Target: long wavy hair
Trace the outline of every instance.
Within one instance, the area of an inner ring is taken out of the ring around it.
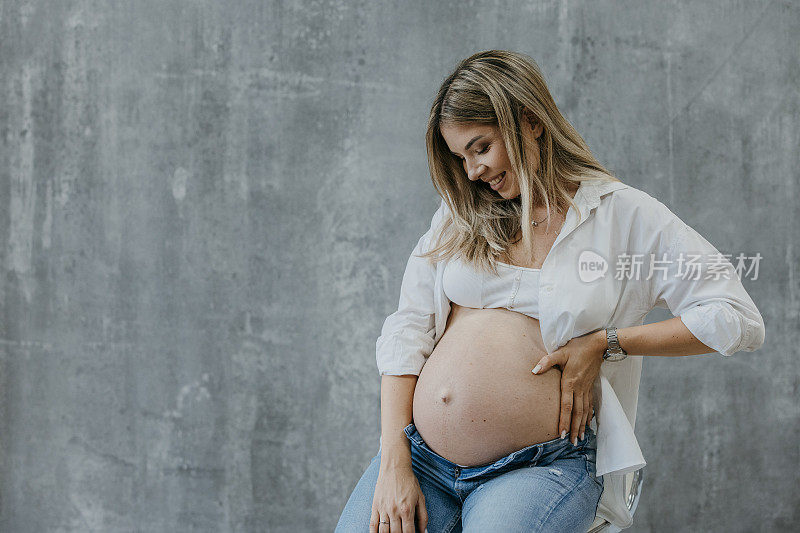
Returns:
[[[420,255],[433,263],[456,255],[474,267],[497,274],[496,262],[505,259],[521,228],[524,249],[532,249],[532,209],[544,205],[550,213],[552,207],[564,214],[570,205],[582,216],[567,191],[585,180],[619,180],[598,162],[583,139],[557,108],[537,64],[528,55],[504,50],[489,50],[477,53],[461,61],[441,85],[431,108],[426,133],[427,156],[433,185],[450,210],[436,238],[437,246]],[[506,199],[468,179],[461,159],[451,153],[440,131],[440,125],[482,124],[499,128],[514,173],[519,181],[520,195],[513,199]],[[522,129],[521,123],[531,119],[544,125],[537,139]],[[537,171],[534,143],[538,144],[539,154]]]

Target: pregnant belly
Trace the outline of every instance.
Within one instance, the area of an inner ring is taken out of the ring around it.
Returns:
[[[556,366],[538,376],[530,371],[542,356],[546,355],[537,319],[505,309],[474,309],[451,304],[451,310],[444,333],[420,372],[413,397],[413,422],[425,442],[433,451],[452,462],[462,466],[477,466],[491,463],[521,448],[556,438],[560,409],[560,371]]]

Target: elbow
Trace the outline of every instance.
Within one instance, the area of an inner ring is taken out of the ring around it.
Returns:
[[[432,352],[435,343],[432,331],[425,333],[421,333],[417,331],[402,330],[388,336],[381,336],[376,343],[376,359],[379,375],[419,375],[423,366]]]
[[[761,348],[765,341],[765,324],[762,316],[759,313],[757,321],[752,321],[752,331],[751,335],[752,337],[750,341],[747,345],[746,351],[755,351]]]
[[[732,345],[727,349],[719,352],[726,356],[729,356],[741,351],[748,352],[753,352],[760,349],[763,345],[765,341],[765,325],[762,317],[759,313],[756,319],[745,317],[741,317],[743,322],[740,335],[736,343]]]
[[[727,302],[713,302],[713,303],[696,306],[681,313],[681,319],[694,336],[706,345],[724,356],[730,356],[741,351],[751,352],[759,349],[763,345],[765,337],[764,321],[759,312],[755,310],[736,308]]]

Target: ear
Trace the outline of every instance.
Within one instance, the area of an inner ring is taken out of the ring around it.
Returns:
[[[523,106],[522,111],[526,122],[530,127],[534,138],[538,138],[543,131],[543,127],[540,121],[537,120],[534,114],[530,110]]]

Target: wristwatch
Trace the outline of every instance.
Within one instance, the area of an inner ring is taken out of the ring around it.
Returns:
[[[626,358],[628,354],[625,350],[623,350],[619,344],[616,329],[615,327],[605,328],[606,332],[607,342],[608,347],[603,355],[603,361],[620,361]]]

